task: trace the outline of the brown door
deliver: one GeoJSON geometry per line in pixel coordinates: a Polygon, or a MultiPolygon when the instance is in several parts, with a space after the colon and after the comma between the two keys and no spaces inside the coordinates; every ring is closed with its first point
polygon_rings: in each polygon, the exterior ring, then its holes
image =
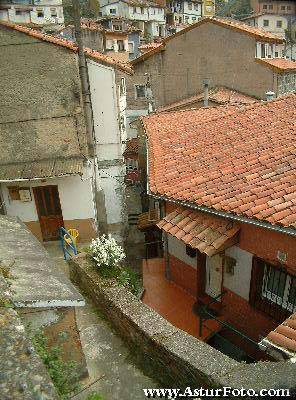
{"type": "Polygon", "coordinates": [[[43,238],[44,241],[54,240],[58,239],[58,228],[63,226],[63,218],[60,203],[58,188],[56,185],[51,185],[47,186],[34,187],[33,189],[38,215],[43,238]]]}

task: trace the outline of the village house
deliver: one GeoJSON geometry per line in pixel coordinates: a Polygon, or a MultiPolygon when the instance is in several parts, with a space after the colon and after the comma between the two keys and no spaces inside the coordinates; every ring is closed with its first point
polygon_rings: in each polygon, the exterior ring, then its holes
{"type": "Polygon", "coordinates": [[[166,18],[167,28],[171,33],[176,33],[181,29],[188,24],[192,24],[198,21],[202,16],[202,1],[198,0],[192,1],[172,1],[167,4],[167,14],[166,18]]]}
{"type": "MultiPolygon", "coordinates": [[[[96,50],[109,56],[119,61],[126,62],[130,59],[136,58],[139,54],[140,32],[129,24],[123,19],[119,18],[106,17],[97,21],[89,19],[81,19],[81,25],[83,42],[86,47],[96,50]]],[[[58,33],[60,37],[73,41],[75,41],[75,26],[70,24],[62,28],[58,33]]]]}
{"type": "Polygon", "coordinates": [[[16,0],[18,1],[10,0],[3,0],[0,5],[0,20],[23,25],[41,27],[45,26],[48,29],[57,29],[60,25],[64,23],[63,7],[62,0],[16,0]]]}
{"type": "Polygon", "coordinates": [[[272,91],[277,96],[294,91],[296,87],[296,63],[282,58],[285,46],[285,41],[277,36],[263,30],[232,20],[216,18],[205,18],[175,34],[164,39],[161,45],[147,52],[131,62],[135,73],[127,82],[127,101],[128,105],[127,116],[130,122],[139,115],[147,113],[149,108],[156,110],[161,107],[189,98],[196,95],[204,90],[205,80],[210,89],[217,87],[225,87],[259,99],[266,99],[266,92],[272,91]]]}
{"type": "Polygon", "coordinates": [[[250,0],[250,4],[252,9],[255,14],[262,13],[266,13],[280,15],[296,15],[296,6],[295,1],[291,0],[250,0]]]}
{"type": "Polygon", "coordinates": [[[164,258],[148,260],[143,266],[144,286],[146,290],[144,301],[182,329],[224,351],[222,339],[233,343],[253,358],[265,358],[259,350],[266,347],[266,340],[259,346],[259,342],[267,335],[278,346],[282,346],[284,341],[287,350],[295,350],[295,332],[275,327],[296,311],[296,276],[295,229],[296,217],[295,128],[291,122],[294,118],[296,103],[296,94],[290,94],[268,102],[259,102],[243,107],[233,105],[158,113],[143,117],[140,132],[140,167],[147,172],[147,188],[150,199],[150,212],[160,209],[159,222],[154,222],[154,231],[161,230],[164,247],[164,258]],[[173,286],[169,286],[168,281],[187,291],[188,297],[173,286]],[[275,329],[284,336],[276,341],[277,334],[268,334],[275,329]],[[157,277],[158,285],[152,284],[157,277]]]}
{"type": "Polygon", "coordinates": [[[93,114],[93,136],[87,135],[78,69],[77,45],[72,42],[52,36],[22,26],[1,22],[0,27],[1,43],[5,43],[1,55],[1,91],[6,94],[2,99],[0,115],[1,131],[0,135],[1,151],[0,161],[1,203],[1,212],[10,216],[17,216],[26,224],[39,240],[57,240],[59,227],[78,229],[80,241],[84,241],[96,236],[98,231],[120,232],[124,224],[124,181],[125,169],[123,154],[126,137],[125,109],[126,105],[125,88],[125,76],[132,72],[128,66],[98,52],[85,48],[93,114]]]}
{"type": "Polygon", "coordinates": [[[100,10],[103,16],[118,16],[126,18],[131,22],[134,27],[140,29],[143,39],[150,41],[156,38],[161,38],[165,36],[165,8],[156,2],[144,0],[102,0],[100,3],[100,10]]]}

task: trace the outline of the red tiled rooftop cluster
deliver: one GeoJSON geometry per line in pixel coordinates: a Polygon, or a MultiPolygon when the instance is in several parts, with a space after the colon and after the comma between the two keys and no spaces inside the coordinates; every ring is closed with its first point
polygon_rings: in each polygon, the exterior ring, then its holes
{"type": "Polygon", "coordinates": [[[296,94],[291,94],[268,103],[256,103],[250,106],[238,108],[234,106],[196,109],[150,115],[142,118],[144,128],[148,137],[149,149],[149,172],[150,188],[153,193],[163,195],[167,197],[254,219],[263,220],[273,224],[296,227],[296,124],[295,120],[296,94]]]}

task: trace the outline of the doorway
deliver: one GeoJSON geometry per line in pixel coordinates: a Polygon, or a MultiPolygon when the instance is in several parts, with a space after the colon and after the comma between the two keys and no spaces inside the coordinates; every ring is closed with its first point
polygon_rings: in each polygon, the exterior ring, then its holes
{"type": "Polygon", "coordinates": [[[46,186],[33,187],[33,190],[37,211],[39,219],[42,236],[44,241],[57,240],[59,236],[59,227],[62,227],[64,225],[58,190],[58,185],[50,185],[46,186]]]}
{"type": "MultiPolygon", "coordinates": [[[[217,254],[211,257],[207,257],[206,262],[206,285],[205,290],[206,294],[207,294],[212,297],[216,297],[220,295],[222,290],[223,272],[223,261],[221,256],[217,254]]],[[[221,297],[220,299],[217,301],[221,301],[221,297]]]]}

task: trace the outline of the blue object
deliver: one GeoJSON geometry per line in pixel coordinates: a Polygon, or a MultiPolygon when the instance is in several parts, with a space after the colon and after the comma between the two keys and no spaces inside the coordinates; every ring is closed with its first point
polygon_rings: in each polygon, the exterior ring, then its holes
{"type": "Polygon", "coordinates": [[[60,227],[59,230],[59,236],[61,244],[62,250],[63,250],[64,258],[66,261],[70,259],[72,256],[73,255],[77,255],[78,253],[77,248],[70,234],[64,227],[60,227]],[[70,238],[70,242],[66,242],[64,236],[66,235],[70,238]]]}

